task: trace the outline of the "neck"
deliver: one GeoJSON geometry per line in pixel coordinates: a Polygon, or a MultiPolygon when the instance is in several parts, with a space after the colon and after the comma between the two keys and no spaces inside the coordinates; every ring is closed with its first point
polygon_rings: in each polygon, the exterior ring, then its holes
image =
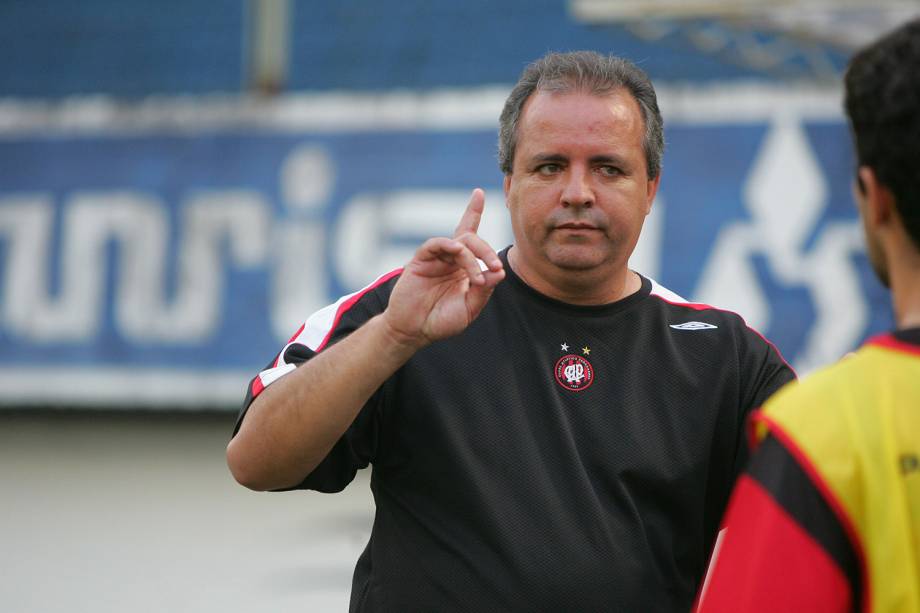
{"type": "Polygon", "coordinates": [[[886,250],[889,278],[889,283],[892,294],[892,301],[896,325],[898,329],[920,327],[920,253],[906,235],[898,235],[896,240],[889,241],[886,250]]]}
{"type": "Polygon", "coordinates": [[[909,285],[898,285],[896,280],[892,277],[892,299],[896,324],[898,329],[902,329],[920,327],[920,280],[915,280],[913,284],[909,285]]]}
{"type": "Polygon", "coordinates": [[[529,287],[551,298],[570,304],[585,306],[601,305],[615,302],[636,292],[641,288],[641,280],[638,274],[629,270],[625,263],[612,270],[607,268],[584,270],[554,270],[546,274],[536,271],[528,266],[519,258],[517,248],[513,246],[508,253],[509,265],[516,275],[529,287]]]}

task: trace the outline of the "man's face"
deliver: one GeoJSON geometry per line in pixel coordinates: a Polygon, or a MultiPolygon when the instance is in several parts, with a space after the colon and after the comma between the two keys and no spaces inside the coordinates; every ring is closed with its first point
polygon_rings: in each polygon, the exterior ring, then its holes
{"type": "Polygon", "coordinates": [[[649,212],[659,181],[649,181],[643,147],[644,125],[639,105],[628,91],[621,88],[608,95],[600,96],[580,92],[560,93],[537,91],[526,102],[518,127],[518,139],[511,174],[505,177],[504,186],[519,258],[529,270],[538,274],[557,274],[561,271],[582,271],[590,269],[624,267],[637,242],[644,219],[649,212]]]}

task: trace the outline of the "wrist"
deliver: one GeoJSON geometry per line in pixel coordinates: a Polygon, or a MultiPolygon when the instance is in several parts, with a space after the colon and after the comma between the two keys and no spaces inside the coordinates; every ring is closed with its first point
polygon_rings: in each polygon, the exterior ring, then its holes
{"type": "Polygon", "coordinates": [[[374,317],[369,323],[373,323],[382,337],[383,345],[389,350],[393,351],[397,356],[401,356],[407,359],[419,350],[431,343],[427,338],[420,334],[410,334],[392,325],[387,316],[386,312],[374,317]]]}

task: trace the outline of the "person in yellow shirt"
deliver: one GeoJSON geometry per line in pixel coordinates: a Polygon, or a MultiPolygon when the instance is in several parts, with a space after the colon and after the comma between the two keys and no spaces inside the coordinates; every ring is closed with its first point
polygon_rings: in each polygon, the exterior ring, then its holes
{"type": "Polygon", "coordinates": [[[737,483],[724,522],[725,532],[713,555],[709,576],[700,592],[698,611],[920,611],[920,18],[903,25],[853,56],[845,75],[845,107],[853,133],[858,164],[854,192],[865,233],[868,256],[879,278],[891,291],[897,330],[871,339],[851,357],[777,393],[752,419],[752,435],[759,445],[747,469],[737,483]]]}

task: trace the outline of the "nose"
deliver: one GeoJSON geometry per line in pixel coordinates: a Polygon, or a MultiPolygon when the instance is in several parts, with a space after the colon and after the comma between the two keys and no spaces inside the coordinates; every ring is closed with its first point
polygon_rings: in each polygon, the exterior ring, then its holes
{"type": "Polygon", "coordinates": [[[561,196],[561,203],[563,207],[592,207],[595,201],[595,197],[591,182],[590,171],[577,165],[571,165],[568,171],[561,196]]]}

